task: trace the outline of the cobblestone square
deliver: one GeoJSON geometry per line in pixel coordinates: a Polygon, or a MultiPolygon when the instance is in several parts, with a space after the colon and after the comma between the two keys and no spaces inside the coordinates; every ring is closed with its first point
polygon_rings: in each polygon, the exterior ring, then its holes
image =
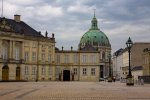
{"type": "Polygon", "coordinates": [[[150,100],[150,85],[148,84],[142,85],[128,86],[127,87],[125,83],[115,82],[117,83],[98,82],[8,82],[4,82],[0,83],[0,100],[150,100]]]}

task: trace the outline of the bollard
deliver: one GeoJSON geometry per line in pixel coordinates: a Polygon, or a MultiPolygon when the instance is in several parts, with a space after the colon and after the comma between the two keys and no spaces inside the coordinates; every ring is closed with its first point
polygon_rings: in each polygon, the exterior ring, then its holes
{"type": "Polygon", "coordinates": [[[144,85],[144,80],[143,79],[139,80],[141,81],[141,85],[144,85]]]}

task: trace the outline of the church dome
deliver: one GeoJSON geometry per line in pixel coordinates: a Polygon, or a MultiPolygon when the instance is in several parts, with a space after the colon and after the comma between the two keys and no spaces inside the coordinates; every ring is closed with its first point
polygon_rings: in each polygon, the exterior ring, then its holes
{"type": "Polygon", "coordinates": [[[91,29],[90,27],[89,31],[86,32],[82,37],[79,44],[79,48],[83,48],[87,45],[91,45],[93,47],[102,46],[106,46],[110,47],[110,43],[108,37],[104,34],[106,33],[102,32],[99,28],[98,30],[97,21],[97,20],[95,16],[95,12],[94,15],[94,16],[91,22],[91,29]]]}
{"type": "Polygon", "coordinates": [[[94,46],[99,46],[97,45],[102,46],[110,46],[109,40],[105,34],[106,33],[101,32],[103,31],[97,30],[90,30],[84,34],[81,39],[80,42],[81,45],[84,44],[82,45],[86,44],[90,44],[94,46]]]}

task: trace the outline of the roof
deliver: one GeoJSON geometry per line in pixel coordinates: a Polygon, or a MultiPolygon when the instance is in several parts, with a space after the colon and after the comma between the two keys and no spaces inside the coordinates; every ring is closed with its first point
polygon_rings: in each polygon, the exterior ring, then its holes
{"type": "Polygon", "coordinates": [[[6,29],[5,27],[0,27],[0,30],[5,31],[13,32],[23,34],[27,36],[39,36],[43,37],[44,36],[40,34],[42,33],[38,32],[24,22],[23,21],[17,22],[15,20],[6,18],[5,17],[1,18],[0,16],[0,26],[4,26],[11,27],[6,29]]]}
{"type": "Polygon", "coordinates": [[[98,46],[98,45],[101,46],[110,46],[109,40],[105,34],[106,33],[101,32],[103,31],[97,30],[89,30],[89,31],[85,33],[82,37],[80,41],[80,44],[85,44],[89,43],[93,45],[98,46]]]}
{"type": "Polygon", "coordinates": [[[132,68],[132,72],[133,71],[143,70],[143,67],[141,66],[136,66],[132,68]]]}
{"type": "Polygon", "coordinates": [[[76,50],[56,50],[55,53],[101,53],[98,51],[88,51],[76,50]]]}
{"type": "Polygon", "coordinates": [[[91,44],[87,44],[82,48],[79,49],[82,51],[97,51],[96,47],[95,49],[91,44]]]}
{"type": "Polygon", "coordinates": [[[119,56],[121,53],[122,55],[122,53],[124,49],[121,48],[115,52],[114,53],[113,55],[115,56],[119,56]]]}

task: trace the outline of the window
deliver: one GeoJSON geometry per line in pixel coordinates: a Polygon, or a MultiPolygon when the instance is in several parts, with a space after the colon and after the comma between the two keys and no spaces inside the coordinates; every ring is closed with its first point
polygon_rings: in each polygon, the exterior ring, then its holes
{"type": "Polygon", "coordinates": [[[36,52],[32,52],[32,61],[36,61],[36,52]]]}
{"type": "Polygon", "coordinates": [[[52,67],[49,67],[48,72],[49,75],[52,75],[52,67]]]}
{"type": "Polygon", "coordinates": [[[36,75],[36,66],[35,66],[33,67],[32,68],[32,75],[36,75]]]}
{"type": "Polygon", "coordinates": [[[45,45],[42,45],[42,49],[45,49],[45,45]]]}
{"type": "Polygon", "coordinates": [[[28,67],[29,66],[25,66],[25,75],[28,75],[29,74],[28,70],[29,72],[28,67]]]}
{"type": "Polygon", "coordinates": [[[59,75],[60,71],[60,69],[57,65],[56,67],[56,75],[59,75]]]}
{"type": "Polygon", "coordinates": [[[90,59],[91,63],[95,63],[96,61],[95,57],[96,59],[95,55],[91,55],[90,59]]]}
{"type": "Polygon", "coordinates": [[[77,75],[77,68],[74,68],[73,71],[74,71],[74,75],[77,75]]]}
{"type": "Polygon", "coordinates": [[[42,50],[42,54],[44,54],[46,50],[46,46],[45,45],[41,45],[41,50],[42,48],[41,52],[42,50]]]}
{"type": "Polygon", "coordinates": [[[42,60],[44,63],[45,59],[45,53],[42,53],[42,60]]]}
{"type": "Polygon", "coordinates": [[[83,55],[82,58],[82,63],[86,63],[87,61],[87,55],[83,55]]]}
{"type": "Polygon", "coordinates": [[[2,58],[4,59],[8,59],[8,51],[7,47],[4,46],[2,50],[2,58]]]}
{"type": "Polygon", "coordinates": [[[96,27],[96,23],[93,23],[93,26],[96,27]]]}
{"type": "Polygon", "coordinates": [[[51,46],[48,46],[49,51],[51,48],[51,46]]]}
{"type": "Polygon", "coordinates": [[[36,43],[33,43],[32,46],[32,48],[36,48],[36,43]]]}
{"type": "Polygon", "coordinates": [[[69,63],[69,55],[65,55],[65,63],[69,63]]]}
{"type": "Polygon", "coordinates": [[[74,55],[74,63],[78,63],[78,55],[74,55]]]}
{"type": "Polygon", "coordinates": [[[25,47],[29,46],[29,42],[25,42],[24,45],[25,47]]]}
{"type": "Polygon", "coordinates": [[[42,75],[45,75],[45,66],[43,66],[42,69],[42,75]]]}
{"type": "Polygon", "coordinates": [[[57,55],[56,58],[57,63],[60,63],[60,55],[57,55]]]}
{"type": "Polygon", "coordinates": [[[25,61],[29,61],[29,53],[27,52],[25,52],[25,61]]]}
{"type": "Polygon", "coordinates": [[[20,51],[18,46],[17,48],[16,46],[15,51],[15,60],[19,60],[19,54],[20,56],[19,51],[20,51]]]}
{"type": "Polygon", "coordinates": [[[87,69],[85,68],[83,68],[83,75],[87,75],[86,74],[87,69]]]}
{"type": "Polygon", "coordinates": [[[48,61],[51,62],[51,54],[49,54],[48,57],[48,61]]]}
{"type": "Polygon", "coordinates": [[[105,52],[103,52],[102,55],[102,59],[105,59],[105,52]]]}
{"type": "Polygon", "coordinates": [[[95,68],[91,68],[91,75],[95,75],[95,68]]]}

